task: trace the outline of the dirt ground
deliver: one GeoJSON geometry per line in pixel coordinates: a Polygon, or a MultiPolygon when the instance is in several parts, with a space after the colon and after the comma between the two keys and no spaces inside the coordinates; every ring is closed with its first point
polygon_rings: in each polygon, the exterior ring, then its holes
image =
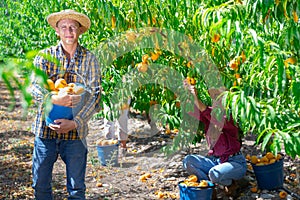
{"type": "MultiPolygon", "coordinates": [[[[103,120],[92,120],[90,123],[90,133],[87,138],[89,151],[86,175],[86,183],[87,189],[86,198],[92,200],[107,200],[114,199],[118,200],[127,199],[137,200],[172,199],[179,199],[179,191],[178,182],[184,179],[188,176],[182,168],[182,161],[185,155],[190,153],[205,154],[206,150],[206,144],[202,143],[185,150],[180,151],[169,157],[167,157],[161,152],[161,148],[171,142],[174,134],[166,134],[163,129],[158,133],[149,137],[138,137],[138,135],[130,135],[128,144],[128,151],[126,155],[118,158],[118,166],[101,166],[95,145],[103,129],[103,120]],[[150,174],[147,179],[141,179],[146,173],[150,174]],[[164,198],[158,198],[159,195],[164,198]]],[[[1,122],[0,135],[0,199],[33,199],[33,191],[31,187],[31,174],[33,142],[34,137],[30,130],[31,123],[33,119],[34,112],[30,111],[23,116],[22,110],[19,104],[12,112],[7,112],[7,108],[4,105],[4,94],[0,94],[2,99],[0,106],[0,118],[1,122]]],[[[289,156],[284,156],[284,188],[290,193],[286,199],[299,199],[300,191],[299,183],[300,163],[299,158],[292,160],[289,156]]],[[[270,191],[266,190],[259,190],[255,193],[249,190],[257,183],[253,171],[249,169],[245,177],[249,180],[249,184],[241,191],[239,199],[243,200],[262,199],[268,199],[275,200],[279,199],[279,193],[281,190],[270,191]]],[[[54,167],[53,176],[53,192],[56,200],[67,199],[65,167],[61,159],[58,159],[54,167]]],[[[254,145],[254,138],[251,134],[244,138],[242,152],[244,155],[261,153],[254,145]]],[[[135,118],[130,122],[137,125],[141,134],[147,126],[147,121],[140,118],[135,118]]]]}

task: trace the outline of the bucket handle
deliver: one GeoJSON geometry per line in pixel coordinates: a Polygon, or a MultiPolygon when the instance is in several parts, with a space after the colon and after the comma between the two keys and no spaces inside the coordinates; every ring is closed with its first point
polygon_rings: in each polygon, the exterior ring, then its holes
{"type": "Polygon", "coordinates": [[[182,184],[181,187],[182,191],[185,192],[186,192],[187,188],[188,187],[184,184],[182,184]]]}

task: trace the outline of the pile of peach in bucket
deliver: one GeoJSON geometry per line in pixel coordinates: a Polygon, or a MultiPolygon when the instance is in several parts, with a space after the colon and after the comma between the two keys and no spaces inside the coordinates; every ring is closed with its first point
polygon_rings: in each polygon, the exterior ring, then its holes
{"type": "Polygon", "coordinates": [[[188,178],[182,181],[180,181],[178,185],[179,187],[180,200],[210,200],[212,197],[213,189],[214,185],[211,181],[207,180],[198,180],[197,176],[195,175],[189,175],[188,178]]]}
{"type": "Polygon", "coordinates": [[[112,139],[100,139],[96,141],[96,147],[98,152],[98,156],[100,161],[100,164],[103,166],[116,166],[118,163],[118,147],[119,143],[118,140],[112,139]]]}
{"type": "Polygon", "coordinates": [[[73,118],[81,109],[84,104],[83,97],[85,93],[85,89],[83,85],[76,83],[67,83],[67,82],[64,78],[60,78],[55,81],[54,83],[52,79],[47,79],[47,84],[46,88],[51,91],[52,94],[61,96],[68,95],[76,95],[80,97],[80,102],[74,107],[70,107],[53,104],[52,110],[48,113],[46,113],[46,123],[47,127],[50,124],[55,124],[55,120],[58,119],[73,119],[73,118]]]}
{"type": "Polygon", "coordinates": [[[182,182],[180,183],[183,185],[197,187],[208,187],[209,185],[207,180],[200,180],[199,183],[196,175],[190,175],[189,177],[182,182]]]}
{"type": "Polygon", "coordinates": [[[277,154],[276,157],[272,152],[268,152],[263,156],[259,157],[259,156],[247,154],[246,157],[247,160],[251,162],[251,164],[258,166],[266,165],[274,163],[282,158],[282,155],[281,154],[277,154]]]}
{"type": "Polygon", "coordinates": [[[118,143],[118,140],[112,139],[100,139],[96,141],[96,145],[101,146],[113,145],[118,143]]]}
{"type": "Polygon", "coordinates": [[[246,157],[247,161],[251,164],[247,166],[251,170],[253,170],[255,175],[257,184],[249,182],[253,185],[250,189],[250,191],[254,193],[259,193],[261,189],[262,190],[266,189],[267,190],[279,190],[279,196],[281,199],[285,199],[287,195],[287,192],[283,190],[283,184],[284,180],[283,173],[283,158],[282,154],[279,154],[275,155],[271,152],[268,152],[261,156],[247,154],[246,157]]]}
{"type": "Polygon", "coordinates": [[[83,93],[84,91],[84,87],[75,83],[67,83],[66,79],[60,78],[53,82],[52,79],[47,79],[47,84],[48,84],[47,88],[51,91],[52,94],[62,95],[64,94],[75,95],[79,95],[83,93]]]}

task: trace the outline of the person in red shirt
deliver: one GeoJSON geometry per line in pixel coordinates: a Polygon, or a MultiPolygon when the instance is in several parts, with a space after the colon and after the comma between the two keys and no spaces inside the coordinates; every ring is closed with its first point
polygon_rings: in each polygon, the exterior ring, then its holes
{"type": "MultiPolygon", "coordinates": [[[[194,97],[194,112],[188,113],[192,116],[196,118],[204,124],[205,137],[208,144],[209,150],[207,155],[187,155],[183,161],[183,167],[189,174],[193,174],[197,176],[198,180],[209,180],[218,185],[223,187],[229,196],[231,195],[236,188],[236,184],[235,180],[238,180],[244,177],[247,169],[246,160],[240,150],[241,148],[241,143],[239,137],[239,128],[234,122],[232,117],[228,118],[224,115],[221,120],[216,118],[212,113],[213,109],[215,105],[221,105],[218,101],[211,107],[206,105],[198,98],[196,89],[193,85],[189,85],[185,80],[184,84],[194,97]]],[[[212,99],[216,99],[224,90],[224,88],[219,89],[213,88],[208,90],[209,93],[212,99]]]]}

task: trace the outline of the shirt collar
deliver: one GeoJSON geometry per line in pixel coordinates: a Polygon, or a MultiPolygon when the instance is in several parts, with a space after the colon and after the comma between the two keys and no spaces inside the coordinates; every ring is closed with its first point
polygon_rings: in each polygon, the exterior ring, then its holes
{"type": "MultiPolygon", "coordinates": [[[[73,59],[76,59],[78,57],[82,54],[82,48],[78,43],[77,45],[73,59]]],[[[60,56],[63,57],[66,55],[63,53],[62,41],[61,43],[61,40],[58,44],[58,51],[60,52],[60,56]]]]}

